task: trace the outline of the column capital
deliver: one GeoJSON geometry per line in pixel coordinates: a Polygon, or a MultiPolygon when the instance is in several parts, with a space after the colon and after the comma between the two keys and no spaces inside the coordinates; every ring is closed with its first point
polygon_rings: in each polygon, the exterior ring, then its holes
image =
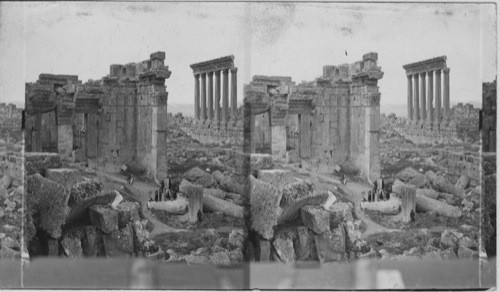
{"type": "Polygon", "coordinates": [[[434,74],[434,71],[430,70],[432,71],[428,71],[427,73],[428,77],[432,78],[434,74]]]}
{"type": "Polygon", "coordinates": [[[450,68],[444,68],[443,71],[444,74],[448,74],[450,72],[450,68]]]}
{"type": "Polygon", "coordinates": [[[222,71],[224,75],[228,75],[229,71],[229,69],[223,69],[222,71]]]}
{"type": "Polygon", "coordinates": [[[214,72],[216,76],[220,76],[221,72],[220,70],[215,70],[217,71],[212,71],[214,72]]]}
{"type": "Polygon", "coordinates": [[[239,70],[237,69],[239,68],[235,67],[230,69],[231,73],[235,73],[239,70]]]}
{"type": "Polygon", "coordinates": [[[212,71],[211,71],[206,74],[210,77],[212,77],[214,72],[212,71]]]}
{"type": "Polygon", "coordinates": [[[201,77],[204,79],[205,79],[207,74],[205,73],[201,73],[201,77]]]}
{"type": "Polygon", "coordinates": [[[437,69],[435,70],[436,74],[440,74],[442,70],[443,69],[437,69]]]}
{"type": "Polygon", "coordinates": [[[196,79],[199,79],[201,74],[199,73],[195,73],[194,76],[196,79]]]}
{"type": "Polygon", "coordinates": [[[427,75],[427,72],[423,72],[421,73],[420,74],[421,78],[424,78],[424,80],[427,75]]]}
{"type": "Polygon", "coordinates": [[[407,78],[410,79],[414,78],[413,77],[413,74],[407,74],[407,78]]]}

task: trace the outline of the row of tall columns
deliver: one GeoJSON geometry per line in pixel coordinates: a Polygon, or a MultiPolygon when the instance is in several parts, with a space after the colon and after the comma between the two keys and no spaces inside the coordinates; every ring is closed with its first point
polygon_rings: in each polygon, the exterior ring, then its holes
{"type": "Polygon", "coordinates": [[[407,95],[407,111],[408,119],[418,123],[419,122],[431,124],[434,123],[438,125],[441,121],[447,123],[450,117],[449,82],[449,68],[446,68],[433,71],[407,75],[408,82],[407,95]],[[443,91],[441,96],[441,71],[443,71],[444,78],[443,91]],[[443,102],[440,101],[443,95],[443,102]],[[436,78],[434,83],[434,74],[436,78]],[[435,105],[433,104],[435,100],[435,105]]]}
{"type": "Polygon", "coordinates": [[[199,123],[207,125],[213,125],[220,126],[221,124],[224,126],[231,120],[234,124],[236,123],[237,103],[237,68],[232,68],[204,73],[194,74],[195,82],[195,118],[199,123]],[[231,106],[229,109],[229,71],[231,71],[231,106]],[[220,99],[221,97],[221,84],[220,80],[221,74],[222,70],[222,114],[221,111],[220,99]],[[215,85],[214,87],[213,76],[215,73],[215,85]],[[201,91],[200,88],[200,76],[201,78],[201,91]],[[208,77],[208,85],[207,82],[207,75],[208,77]]]}

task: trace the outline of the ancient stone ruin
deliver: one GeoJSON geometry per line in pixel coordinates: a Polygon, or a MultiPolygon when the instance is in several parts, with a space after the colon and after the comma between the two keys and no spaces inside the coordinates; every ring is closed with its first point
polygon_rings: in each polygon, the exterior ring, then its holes
{"type": "Polygon", "coordinates": [[[450,109],[450,88],[449,77],[450,69],[446,64],[446,56],[438,57],[405,65],[402,67],[405,69],[408,80],[407,103],[407,115],[406,120],[397,121],[391,121],[392,124],[399,133],[415,143],[444,142],[453,142],[460,141],[473,142],[479,140],[478,129],[478,123],[479,111],[469,104],[464,106],[460,103],[456,106],[450,109]]]}
{"type": "Polygon", "coordinates": [[[190,65],[195,78],[194,111],[195,115],[193,121],[181,128],[192,137],[203,143],[218,143],[222,141],[226,141],[234,144],[242,142],[242,123],[241,118],[238,114],[237,101],[237,69],[234,65],[234,57],[232,55],[190,65]],[[229,72],[231,72],[231,86],[229,86],[229,72]],[[222,75],[222,101],[221,98],[221,73],[222,75]],[[229,87],[231,90],[229,99],[229,87]]]}
{"type": "Polygon", "coordinates": [[[71,159],[76,162],[87,161],[90,167],[105,172],[118,172],[123,164],[134,162],[150,172],[157,181],[167,178],[166,141],[166,123],[168,91],[166,92],[165,80],[169,78],[171,73],[164,64],[165,52],[152,53],[149,59],[141,62],[122,65],[115,64],[110,66],[110,74],[102,79],[82,84],[77,75],[63,75],[41,74],[37,83],[26,83],[26,114],[25,135],[27,152],[50,152],[59,153],[63,159],[71,159]]]}
{"type": "Polygon", "coordinates": [[[14,143],[22,141],[22,135],[20,129],[22,122],[22,109],[17,108],[15,104],[10,103],[8,104],[4,103],[0,103],[0,141],[5,141],[9,143],[14,143]]]}
{"type": "Polygon", "coordinates": [[[302,162],[303,167],[323,172],[333,172],[337,165],[344,164],[346,168],[356,169],[372,180],[380,177],[379,154],[378,150],[380,105],[380,95],[377,84],[384,74],[377,65],[378,53],[369,53],[364,55],[362,60],[354,63],[337,66],[323,66],[323,76],[311,82],[296,85],[289,77],[254,76],[252,82],[244,87],[245,105],[249,112],[250,140],[245,142],[251,153],[271,153],[274,161],[302,162]]]}

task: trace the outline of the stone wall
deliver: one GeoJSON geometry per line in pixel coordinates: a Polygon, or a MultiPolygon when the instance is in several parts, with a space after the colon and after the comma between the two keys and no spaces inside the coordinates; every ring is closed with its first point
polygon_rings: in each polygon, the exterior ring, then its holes
{"type": "Polygon", "coordinates": [[[378,57],[377,53],[369,53],[363,56],[363,60],[350,65],[332,66],[325,66],[323,76],[311,82],[306,82],[296,85],[290,77],[262,76],[254,76],[252,82],[244,87],[245,103],[252,112],[250,126],[250,152],[271,153],[274,160],[300,161],[304,167],[321,172],[332,172],[336,165],[347,165],[358,170],[371,179],[379,178],[380,168],[378,140],[379,136],[380,94],[378,90],[377,81],[384,75],[376,65],[378,57]]]}
{"type": "Polygon", "coordinates": [[[78,76],[41,74],[37,83],[26,83],[26,150],[36,152],[57,152],[64,158],[69,159],[84,156],[90,167],[107,172],[118,172],[123,164],[137,163],[150,172],[157,181],[167,177],[166,145],[166,121],[168,92],[166,92],[165,79],[169,78],[171,73],[164,64],[165,52],[151,53],[149,60],[123,65],[110,65],[110,75],[96,81],[90,80],[83,84],[78,80],[78,76]]]}
{"type": "Polygon", "coordinates": [[[496,79],[492,82],[488,83],[483,83],[483,106],[481,114],[482,144],[484,152],[496,152],[496,100],[497,96],[496,91],[497,82],[496,79]]]}
{"type": "Polygon", "coordinates": [[[0,103],[0,141],[4,140],[5,142],[13,143],[21,141],[22,137],[21,127],[22,119],[22,109],[17,108],[16,105],[12,104],[0,103]]]}

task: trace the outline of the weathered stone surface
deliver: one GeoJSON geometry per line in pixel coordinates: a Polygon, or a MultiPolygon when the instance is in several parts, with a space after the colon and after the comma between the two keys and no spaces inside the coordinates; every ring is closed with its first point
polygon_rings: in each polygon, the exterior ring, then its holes
{"type": "Polygon", "coordinates": [[[332,205],[329,209],[330,213],[331,213],[330,222],[330,229],[337,228],[342,222],[346,222],[353,221],[353,208],[352,203],[340,202],[336,202],[336,203],[332,205]]]}
{"type": "Polygon", "coordinates": [[[105,250],[106,256],[111,257],[115,257],[132,256],[134,251],[133,238],[133,231],[130,224],[124,228],[117,230],[115,230],[108,234],[103,234],[103,239],[105,250]]]}
{"type": "Polygon", "coordinates": [[[216,179],[217,183],[221,189],[228,192],[235,193],[242,195],[245,193],[244,186],[245,185],[240,184],[234,180],[231,176],[227,176],[223,174],[219,171],[217,170],[212,174],[215,179],[216,179]]]}
{"type": "Polygon", "coordinates": [[[184,178],[191,182],[195,184],[200,185],[205,188],[207,188],[215,185],[216,181],[214,177],[210,174],[204,171],[197,167],[195,167],[183,174],[184,178]]]}
{"type": "Polygon", "coordinates": [[[459,188],[449,182],[449,181],[442,177],[438,177],[435,173],[431,171],[426,171],[425,175],[429,180],[432,184],[435,189],[441,192],[448,193],[452,194],[461,198],[464,198],[466,195],[465,190],[459,188]]]}
{"type": "Polygon", "coordinates": [[[431,211],[442,216],[450,217],[455,218],[459,218],[462,214],[461,209],[443,202],[421,195],[417,193],[416,198],[416,207],[417,211],[422,211],[427,212],[431,211]]]}
{"type": "Polygon", "coordinates": [[[203,196],[205,196],[209,195],[216,198],[221,199],[226,199],[226,192],[220,189],[214,189],[204,188],[203,191],[203,196]]]}
{"type": "Polygon", "coordinates": [[[118,212],[110,208],[110,207],[98,205],[95,205],[89,208],[89,216],[92,224],[100,230],[105,233],[110,233],[114,231],[118,230],[118,212]]]}
{"type": "Polygon", "coordinates": [[[73,161],[76,162],[82,162],[86,161],[86,157],[84,149],[75,149],[77,150],[73,150],[72,153],[73,161]]]}
{"type": "Polygon", "coordinates": [[[139,209],[138,203],[130,202],[122,202],[117,206],[118,216],[118,228],[122,228],[126,227],[126,225],[137,220],[140,220],[138,209],[139,209]]]}
{"type": "Polygon", "coordinates": [[[252,153],[251,155],[250,153],[250,165],[252,169],[259,170],[272,169],[274,168],[274,164],[272,158],[273,157],[269,154],[252,153]]]}
{"type": "Polygon", "coordinates": [[[251,228],[261,235],[264,238],[270,240],[273,236],[274,232],[273,228],[277,223],[279,217],[282,211],[279,205],[282,194],[272,185],[254,178],[250,175],[250,196],[251,228]]]}
{"type": "Polygon", "coordinates": [[[417,189],[416,192],[417,195],[421,195],[434,199],[438,200],[440,193],[432,189],[417,189]]]}
{"type": "Polygon", "coordinates": [[[340,261],[346,258],[346,244],[345,231],[343,226],[340,226],[332,231],[329,230],[321,234],[316,234],[314,237],[319,260],[323,263],[325,262],[340,261]]]}
{"type": "Polygon", "coordinates": [[[301,215],[302,221],[304,225],[316,233],[320,234],[330,229],[330,213],[322,208],[315,206],[306,206],[301,208],[301,215]]]}
{"type": "Polygon", "coordinates": [[[300,209],[305,206],[314,205],[321,205],[326,201],[328,197],[328,193],[322,193],[320,194],[312,194],[312,195],[292,202],[283,207],[282,212],[278,220],[278,223],[286,222],[286,221],[294,219],[300,215],[300,209]]]}
{"type": "Polygon", "coordinates": [[[312,196],[313,192],[313,184],[309,181],[304,180],[300,180],[287,185],[282,189],[283,194],[282,199],[280,205],[283,207],[298,200],[312,196]]]}
{"type": "Polygon", "coordinates": [[[256,260],[259,261],[263,262],[267,262],[271,260],[271,244],[269,240],[258,238],[256,244],[256,260]]]}
{"type": "Polygon", "coordinates": [[[11,176],[7,174],[8,175],[3,175],[0,181],[0,189],[9,189],[13,180],[11,176]]]}
{"type": "Polygon", "coordinates": [[[296,229],[297,237],[295,251],[296,261],[303,261],[307,260],[312,259],[312,260],[317,259],[317,254],[314,239],[314,233],[305,226],[297,226],[296,229]]]}
{"type": "Polygon", "coordinates": [[[225,252],[218,252],[211,255],[210,254],[209,260],[211,264],[218,265],[228,265],[232,262],[231,261],[228,254],[225,252]]]}
{"type": "Polygon", "coordinates": [[[353,221],[348,221],[344,223],[345,229],[346,230],[348,239],[352,246],[354,244],[361,239],[362,231],[361,232],[363,222],[360,219],[353,221]]]}
{"type": "MultiPolygon", "coordinates": [[[[69,192],[61,185],[45,178],[38,174],[28,176],[27,181],[26,204],[25,206],[26,210],[26,226],[29,225],[32,219],[36,227],[41,228],[54,238],[59,238],[62,232],[61,227],[65,222],[69,211],[67,204],[69,197],[69,192]]],[[[34,234],[30,233],[27,238],[31,238],[34,234]]]]}
{"type": "Polygon", "coordinates": [[[455,186],[457,187],[465,190],[468,187],[471,180],[470,178],[465,175],[461,175],[457,182],[456,182],[455,186]]]}
{"type": "Polygon", "coordinates": [[[463,245],[459,245],[457,252],[457,254],[458,258],[469,259],[475,259],[479,257],[479,252],[463,245]]]}
{"type": "Polygon", "coordinates": [[[458,248],[458,242],[459,240],[455,234],[450,230],[447,229],[442,233],[440,241],[440,245],[445,248],[452,248],[454,252],[456,252],[458,248]]]}
{"type": "Polygon", "coordinates": [[[426,176],[420,173],[417,173],[419,174],[412,178],[408,181],[408,184],[412,185],[418,188],[420,188],[428,186],[430,183],[426,176]]]}
{"type": "Polygon", "coordinates": [[[396,178],[404,182],[407,182],[420,175],[423,175],[412,167],[408,167],[398,172],[395,176],[396,178]]]}
{"type": "Polygon", "coordinates": [[[389,200],[385,201],[365,202],[361,202],[360,206],[362,210],[363,209],[366,209],[380,212],[384,214],[393,215],[400,213],[401,209],[401,200],[394,196],[389,199],[389,200]]]}
{"type": "Polygon", "coordinates": [[[207,195],[203,197],[203,210],[210,212],[221,212],[226,215],[237,218],[244,218],[244,208],[231,202],[210,196],[211,195],[207,195]]]}
{"type": "Polygon", "coordinates": [[[105,255],[103,239],[102,234],[96,227],[91,225],[84,226],[85,235],[81,242],[82,246],[83,255],[87,257],[92,257],[101,256],[105,255]]]}
{"type": "Polygon", "coordinates": [[[290,171],[282,169],[266,169],[264,170],[259,170],[257,178],[261,180],[274,186],[280,190],[289,185],[298,181],[293,175],[290,171]]]}
{"type": "Polygon", "coordinates": [[[79,170],[75,169],[63,168],[57,168],[55,169],[47,169],[46,172],[45,177],[62,185],[66,188],[69,189],[75,184],[79,182],[81,182],[85,180],[80,174],[79,170]]]}
{"type": "Polygon", "coordinates": [[[245,234],[243,230],[235,229],[233,230],[232,230],[228,237],[228,246],[232,248],[233,249],[239,248],[242,249],[244,244],[246,234],[245,236],[245,234]]]}
{"type": "Polygon", "coordinates": [[[59,155],[57,153],[37,152],[27,152],[23,155],[25,155],[25,167],[27,175],[31,175],[37,173],[44,175],[46,170],[52,168],[60,168],[62,165],[59,155]]]}
{"type": "Polygon", "coordinates": [[[81,226],[70,230],[65,233],[61,241],[61,245],[66,255],[71,258],[77,257],[82,257],[83,253],[82,244],[82,240],[84,237],[84,230],[81,226]]]}
{"type": "Polygon", "coordinates": [[[288,229],[280,231],[276,236],[273,242],[273,245],[277,253],[281,260],[286,263],[295,261],[295,251],[293,243],[297,236],[295,229],[289,227],[288,229]]]}

